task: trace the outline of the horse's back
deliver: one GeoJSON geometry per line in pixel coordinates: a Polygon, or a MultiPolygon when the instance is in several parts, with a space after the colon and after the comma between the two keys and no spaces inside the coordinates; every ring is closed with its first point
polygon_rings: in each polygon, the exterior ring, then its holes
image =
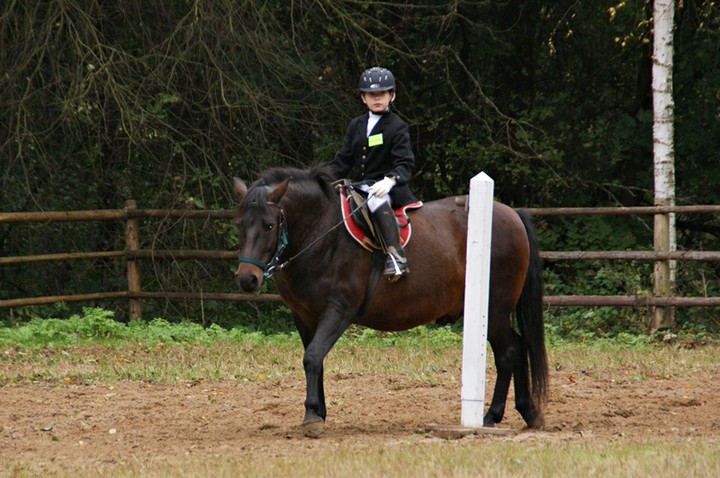
{"type": "MultiPolygon", "coordinates": [[[[402,330],[445,317],[460,317],[464,303],[468,215],[464,206],[454,196],[438,200],[426,202],[423,207],[410,213],[410,220],[413,226],[412,238],[406,248],[411,273],[395,284],[381,279],[366,314],[358,319],[360,324],[383,330],[402,330]]],[[[499,202],[494,202],[493,215],[491,274],[491,283],[497,295],[493,305],[504,313],[512,310],[520,295],[528,265],[529,250],[527,238],[523,223],[515,210],[499,202]]]]}
{"type": "MultiPolygon", "coordinates": [[[[413,225],[413,235],[420,238],[423,247],[428,245],[434,247],[440,244],[446,245],[448,250],[457,257],[461,256],[464,270],[468,225],[468,215],[463,201],[458,201],[458,197],[449,197],[438,200],[427,202],[424,207],[411,214],[411,221],[413,225]]],[[[498,201],[493,201],[492,251],[492,258],[504,264],[508,260],[516,256],[516,261],[519,265],[527,261],[529,249],[525,227],[519,215],[515,209],[498,201]]]]}
{"type": "MultiPolygon", "coordinates": [[[[530,251],[526,229],[520,216],[514,208],[497,201],[493,201],[491,249],[491,283],[508,295],[508,301],[514,305],[519,297],[528,267],[530,251]],[[493,263],[499,267],[492,268],[493,263]]],[[[446,246],[446,250],[460,261],[457,265],[462,271],[464,281],[467,242],[468,216],[462,201],[457,201],[455,196],[428,203],[429,207],[423,217],[429,224],[422,224],[422,231],[433,238],[423,238],[435,248],[446,246]]]]}
{"type": "Polygon", "coordinates": [[[462,249],[462,260],[464,265],[464,252],[466,244],[468,221],[468,216],[464,206],[458,204],[455,197],[448,197],[442,199],[426,202],[423,207],[410,213],[410,220],[413,226],[413,240],[421,244],[412,244],[408,247],[434,248],[444,244],[450,253],[457,257],[458,250],[462,249]]]}

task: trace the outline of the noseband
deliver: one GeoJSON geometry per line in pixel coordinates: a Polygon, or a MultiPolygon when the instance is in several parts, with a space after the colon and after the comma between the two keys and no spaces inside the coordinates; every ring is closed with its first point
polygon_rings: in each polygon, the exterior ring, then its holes
{"type": "Polygon", "coordinates": [[[276,241],[277,246],[275,252],[269,261],[266,263],[254,258],[240,255],[238,259],[239,263],[250,263],[260,268],[263,272],[264,279],[270,278],[276,270],[282,270],[287,263],[278,264],[279,258],[288,244],[288,237],[284,209],[278,204],[268,201],[267,205],[277,207],[279,211],[278,218],[278,229],[276,241]]]}

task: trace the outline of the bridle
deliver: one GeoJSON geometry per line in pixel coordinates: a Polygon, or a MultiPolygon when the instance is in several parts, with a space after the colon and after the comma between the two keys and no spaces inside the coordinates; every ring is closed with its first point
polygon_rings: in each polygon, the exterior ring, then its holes
{"type": "Polygon", "coordinates": [[[271,258],[268,262],[263,262],[257,259],[251,257],[240,255],[238,258],[239,263],[250,263],[260,268],[263,272],[263,278],[268,279],[277,271],[281,271],[299,256],[305,252],[327,235],[343,224],[345,220],[363,207],[367,201],[366,199],[360,203],[337,223],[314,240],[299,252],[285,261],[280,263],[279,262],[281,256],[288,244],[288,237],[285,213],[284,209],[279,204],[272,202],[267,202],[267,206],[273,206],[278,208],[278,225],[276,242],[277,246],[275,251],[271,258]]]}
{"type": "Polygon", "coordinates": [[[267,205],[277,207],[279,211],[278,216],[278,225],[276,242],[277,246],[275,251],[271,258],[268,262],[263,262],[257,259],[247,256],[240,255],[238,259],[239,263],[250,263],[260,268],[263,272],[264,279],[266,279],[272,276],[276,270],[281,270],[290,262],[288,261],[278,265],[278,261],[280,256],[288,245],[288,236],[284,209],[279,204],[272,202],[268,202],[267,205]]]}

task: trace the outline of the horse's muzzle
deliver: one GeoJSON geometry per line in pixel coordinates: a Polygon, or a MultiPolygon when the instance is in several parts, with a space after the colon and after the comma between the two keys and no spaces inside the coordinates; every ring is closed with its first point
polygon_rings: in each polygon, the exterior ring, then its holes
{"type": "Polygon", "coordinates": [[[258,267],[251,264],[246,264],[240,263],[235,273],[236,281],[243,292],[249,293],[253,293],[259,290],[263,282],[263,271],[258,268],[258,267]]]}

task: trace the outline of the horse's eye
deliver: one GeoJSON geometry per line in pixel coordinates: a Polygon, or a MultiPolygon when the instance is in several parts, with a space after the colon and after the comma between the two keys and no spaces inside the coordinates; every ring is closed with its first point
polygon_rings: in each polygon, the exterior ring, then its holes
{"type": "Polygon", "coordinates": [[[271,223],[266,225],[265,226],[265,230],[268,231],[268,232],[273,230],[275,226],[275,225],[271,223]]]}

